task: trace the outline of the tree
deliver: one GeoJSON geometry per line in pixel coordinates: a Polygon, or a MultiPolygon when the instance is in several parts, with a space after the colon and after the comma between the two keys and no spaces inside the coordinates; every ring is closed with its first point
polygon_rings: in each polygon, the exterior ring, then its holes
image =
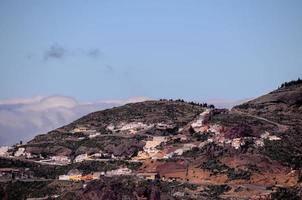
{"type": "Polygon", "coordinates": [[[214,109],[216,107],[212,104],[208,106],[210,107],[208,108],[214,109]]]}

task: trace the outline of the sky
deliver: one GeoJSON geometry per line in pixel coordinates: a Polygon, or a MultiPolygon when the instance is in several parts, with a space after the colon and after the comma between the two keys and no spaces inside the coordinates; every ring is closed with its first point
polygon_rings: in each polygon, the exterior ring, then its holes
{"type": "Polygon", "coordinates": [[[302,0],[211,0],[205,1],[195,0],[170,0],[158,1],[136,0],[122,1],[109,0],[83,1],[53,0],[49,1],[31,0],[24,1],[10,0],[0,0],[0,99],[4,99],[37,96],[60,95],[69,96],[82,101],[90,101],[100,99],[122,99],[137,96],[145,96],[151,98],[182,98],[191,100],[208,99],[240,99],[258,96],[274,89],[284,81],[295,79],[302,76],[302,0]]]}
{"type": "Polygon", "coordinates": [[[46,132],[68,123],[90,112],[124,104],[149,99],[169,98],[199,101],[209,101],[221,106],[230,107],[245,100],[259,96],[275,89],[282,83],[302,76],[302,0],[131,0],[75,0],[0,0],[0,145],[9,145],[20,140],[28,140],[38,134],[46,132]]]}

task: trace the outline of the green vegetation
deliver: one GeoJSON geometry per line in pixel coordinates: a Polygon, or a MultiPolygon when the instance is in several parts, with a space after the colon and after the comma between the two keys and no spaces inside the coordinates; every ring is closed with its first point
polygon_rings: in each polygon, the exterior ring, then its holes
{"type": "Polygon", "coordinates": [[[218,113],[212,116],[210,120],[210,123],[220,124],[224,126],[229,127],[228,133],[227,134],[229,138],[241,137],[258,136],[262,133],[264,132],[264,130],[275,132],[277,130],[277,126],[266,121],[255,118],[247,115],[243,115],[238,113],[228,112],[229,113],[222,112],[224,113],[218,113]]]}
{"type": "Polygon", "coordinates": [[[95,161],[85,161],[62,166],[48,165],[42,165],[37,163],[25,161],[5,159],[6,158],[0,158],[0,166],[2,167],[25,168],[30,168],[36,178],[37,177],[52,179],[58,178],[59,175],[67,174],[69,170],[74,169],[78,169],[84,173],[85,174],[87,174],[94,171],[108,171],[116,169],[120,167],[127,167],[132,170],[137,170],[141,165],[141,163],[137,163],[129,162],[121,160],[103,162],[95,161]]]}
{"type": "Polygon", "coordinates": [[[189,151],[185,151],[182,155],[182,157],[189,158],[194,158],[194,159],[201,156],[205,156],[210,159],[214,158],[215,159],[222,155],[227,151],[227,149],[214,143],[211,143],[207,144],[201,148],[197,147],[194,147],[190,150],[189,151]]]}
{"type": "Polygon", "coordinates": [[[284,188],[278,187],[276,192],[272,193],[272,200],[286,200],[284,199],[293,200],[301,200],[301,196],[299,196],[298,191],[293,188],[284,188]]]}
{"type": "Polygon", "coordinates": [[[100,133],[107,133],[106,128],[108,124],[116,124],[122,122],[128,122],[141,121],[145,123],[151,123],[172,122],[179,126],[184,125],[191,121],[199,114],[205,109],[199,105],[192,105],[188,103],[184,102],[170,101],[145,101],[147,102],[134,103],[128,104],[123,106],[105,110],[92,113],[83,117],[67,126],[63,127],[67,132],[77,125],[82,125],[88,127],[95,127],[103,132],[100,133]]]}
{"type": "Polygon", "coordinates": [[[300,132],[296,130],[292,129],[294,130],[290,130],[283,134],[283,136],[282,140],[277,141],[273,141],[265,140],[264,143],[264,148],[262,149],[262,153],[274,160],[277,160],[284,164],[292,167],[296,169],[302,167],[302,148],[301,150],[302,142],[302,136],[300,132]]]}
{"type": "Polygon", "coordinates": [[[294,80],[287,82],[282,83],[280,87],[282,88],[287,87],[294,85],[297,85],[302,84],[302,80],[299,78],[296,80],[294,80]]]}
{"type": "Polygon", "coordinates": [[[213,134],[208,132],[204,133],[195,132],[191,134],[192,138],[196,140],[197,141],[201,142],[206,141],[209,137],[210,136],[213,134]]]}
{"type": "Polygon", "coordinates": [[[5,182],[7,183],[1,182],[0,183],[0,199],[11,199],[15,200],[31,198],[39,198],[48,196],[51,200],[50,196],[54,195],[61,194],[63,190],[70,191],[82,188],[82,183],[77,182],[63,181],[55,181],[57,180],[51,181],[47,180],[43,181],[39,180],[41,181],[33,181],[27,182],[23,181],[5,182]]]}
{"type": "Polygon", "coordinates": [[[249,169],[247,170],[237,169],[231,168],[224,164],[223,164],[218,160],[214,158],[212,159],[210,159],[206,162],[202,163],[200,167],[207,170],[211,171],[214,175],[221,174],[227,174],[229,180],[233,180],[242,179],[249,180],[252,174],[250,170],[249,169]]]}
{"type": "Polygon", "coordinates": [[[202,193],[202,196],[205,196],[210,198],[211,199],[215,198],[216,199],[220,199],[217,197],[225,192],[229,191],[231,188],[230,186],[223,184],[225,185],[208,185],[202,193]]]}
{"type": "Polygon", "coordinates": [[[37,181],[30,182],[14,181],[16,182],[4,183],[0,183],[0,199],[5,199],[5,197],[8,199],[14,199],[16,200],[21,199],[25,199],[31,197],[44,197],[48,195],[56,193],[55,192],[54,188],[49,188],[47,187],[50,182],[51,181],[37,181]]]}
{"type": "Polygon", "coordinates": [[[241,179],[250,180],[250,178],[252,174],[250,171],[246,170],[239,169],[229,168],[227,171],[227,175],[230,180],[234,180],[241,179]]]}
{"type": "Polygon", "coordinates": [[[167,101],[174,102],[172,101],[177,102],[187,103],[192,105],[199,106],[206,108],[210,108],[214,109],[216,107],[212,104],[202,103],[190,101],[191,102],[186,101],[182,99],[175,99],[177,100],[169,99],[170,100],[166,99],[161,99],[158,101],[167,101]]]}

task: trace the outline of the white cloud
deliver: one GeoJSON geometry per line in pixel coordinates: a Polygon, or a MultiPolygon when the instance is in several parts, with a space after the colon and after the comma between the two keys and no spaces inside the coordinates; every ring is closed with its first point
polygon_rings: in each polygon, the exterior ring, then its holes
{"type": "Polygon", "coordinates": [[[137,97],[124,100],[102,100],[90,103],[79,103],[74,98],[61,96],[51,96],[47,97],[37,96],[38,97],[29,98],[9,99],[0,101],[0,145],[9,145],[21,141],[19,140],[28,141],[38,134],[44,133],[69,123],[88,113],[128,103],[148,100],[148,98],[141,97],[137,97]]]}
{"type": "MultiPolygon", "coordinates": [[[[38,134],[46,133],[51,130],[55,129],[71,122],[81,117],[82,116],[95,111],[122,105],[128,103],[145,101],[150,99],[143,97],[137,97],[121,100],[111,99],[113,100],[98,100],[100,101],[82,103],[70,97],[60,96],[50,96],[46,97],[40,96],[35,96],[37,97],[28,98],[8,99],[0,101],[0,145],[9,145],[21,141],[19,140],[28,141],[38,134]]],[[[230,108],[250,99],[239,100],[211,99],[211,100],[205,101],[219,108],[230,108]]]]}
{"type": "Polygon", "coordinates": [[[8,99],[0,100],[0,106],[3,105],[8,105],[21,104],[25,104],[38,102],[45,97],[41,96],[33,96],[35,97],[27,98],[20,98],[8,99]]]}
{"type": "Polygon", "coordinates": [[[49,96],[51,97],[47,97],[40,99],[40,101],[33,102],[22,106],[21,110],[30,111],[41,111],[50,109],[55,108],[63,108],[70,109],[77,106],[78,104],[78,102],[74,99],[69,97],[57,96],[49,96]]]}

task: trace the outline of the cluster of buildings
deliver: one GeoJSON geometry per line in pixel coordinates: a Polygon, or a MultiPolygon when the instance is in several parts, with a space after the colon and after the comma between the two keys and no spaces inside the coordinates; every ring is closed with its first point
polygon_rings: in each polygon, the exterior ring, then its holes
{"type": "Polygon", "coordinates": [[[10,155],[9,150],[12,148],[7,146],[3,146],[1,147],[0,148],[0,156],[4,157],[8,157],[10,155]]]}
{"type": "Polygon", "coordinates": [[[157,147],[163,143],[165,143],[167,141],[167,137],[161,136],[155,136],[151,138],[153,139],[152,140],[148,140],[143,148],[143,150],[138,152],[138,155],[134,158],[133,159],[137,160],[152,159],[158,159],[158,155],[159,151],[157,147]]]}
{"type": "Polygon", "coordinates": [[[78,126],[74,128],[71,132],[72,133],[85,133],[89,131],[90,131],[90,129],[84,126],[78,126]]]}
{"type": "MultiPolygon", "coordinates": [[[[82,133],[88,136],[88,138],[94,138],[100,135],[99,131],[98,133],[97,130],[85,127],[86,126],[78,126],[74,128],[71,132],[72,133],[82,133]]],[[[85,137],[80,137],[80,139],[85,139],[85,137]]]]}
{"type": "Polygon", "coordinates": [[[23,157],[30,159],[28,158],[32,158],[34,157],[30,154],[32,153],[26,152],[26,151],[24,147],[21,147],[17,149],[18,150],[14,152],[14,156],[16,157],[25,156],[23,157]]]}
{"type": "Polygon", "coordinates": [[[131,134],[129,135],[135,134],[140,131],[148,129],[154,126],[153,124],[149,125],[141,122],[131,122],[129,123],[121,123],[115,126],[116,125],[111,124],[107,126],[107,130],[111,131],[113,133],[118,133],[131,134]]]}
{"type": "MultiPolygon", "coordinates": [[[[190,125],[194,130],[200,134],[210,134],[207,140],[200,143],[201,144],[192,143],[188,143],[184,144],[180,147],[171,151],[166,151],[164,152],[159,150],[158,147],[163,143],[167,142],[169,139],[169,137],[153,137],[153,140],[146,141],[146,145],[144,146],[143,151],[140,151],[134,159],[142,160],[147,159],[168,159],[174,156],[181,156],[184,152],[192,150],[193,147],[201,148],[210,143],[214,142],[219,145],[223,146],[228,145],[235,149],[239,149],[244,146],[247,142],[252,140],[256,146],[264,146],[264,139],[271,140],[281,140],[281,138],[271,134],[267,131],[263,134],[262,134],[260,138],[252,137],[238,137],[230,139],[224,136],[226,131],[224,127],[218,124],[209,125],[205,123],[205,119],[206,120],[210,113],[211,109],[207,109],[201,113],[195,121],[190,125]]],[[[179,134],[172,137],[175,138],[179,137],[180,141],[187,141],[187,135],[179,134]]],[[[158,125],[164,129],[168,128],[166,124],[160,125],[162,124],[158,125]]]]}
{"type": "Polygon", "coordinates": [[[5,157],[21,157],[21,156],[29,159],[30,158],[34,158],[35,156],[28,152],[25,151],[27,150],[23,147],[18,147],[21,145],[17,145],[16,148],[5,146],[0,147],[0,156],[5,157]]]}
{"type": "Polygon", "coordinates": [[[125,168],[119,168],[114,170],[103,172],[93,172],[89,174],[83,175],[79,170],[75,169],[70,170],[66,175],[61,175],[59,176],[59,180],[78,181],[87,181],[100,179],[101,176],[109,176],[107,177],[126,175],[131,175],[132,173],[132,172],[129,168],[123,167],[125,168]]]}
{"type": "Polygon", "coordinates": [[[103,151],[98,151],[100,152],[89,155],[87,153],[83,154],[77,155],[73,161],[74,162],[82,162],[86,160],[113,160],[117,158],[112,154],[111,155],[106,153],[101,152],[103,151]]]}
{"type": "Polygon", "coordinates": [[[208,130],[215,133],[215,135],[212,139],[211,137],[212,140],[217,142],[220,145],[229,145],[235,149],[238,149],[246,144],[247,141],[253,141],[256,147],[261,146],[261,147],[264,146],[264,140],[271,140],[269,141],[277,140],[281,140],[281,138],[277,136],[273,135],[266,131],[259,137],[261,138],[253,137],[239,137],[231,139],[226,138],[224,135],[224,133],[223,128],[219,127],[219,125],[214,125],[214,126],[209,129],[208,130]]]}
{"type": "Polygon", "coordinates": [[[28,159],[32,159],[32,161],[39,163],[53,165],[66,165],[71,163],[71,159],[69,157],[65,156],[50,156],[50,157],[45,159],[43,156],[39,155],[31,154],[29,151],[28,153],[24,147],[22,147],[16,148],[15,152],[11,147],[0,147],[0,156],[4,157],[19,158],[19,157],[28,159]]]}
{"type": "Polygon", "coordinates": [[[17,147],[19,148],[16,148],[5,146],[0,147],[0,156],[3,157],[23,157],[28,159],[33,158],[37,157],[36,156],[31,154],[31,153],[25,151],[27,150],[23,147],[19,147],[17,146],[21,146],[19,145],[15,146],[17,147]]]}
{"type": "Polygon", "coordinates": [[[204,124],[205,126],[204,122],[206,118],[210,113],[211,109],[206,109],[204,112],[200,113],[200,114],[196,120],[191,124],[191,126],[195,132],[203,132],[204,130],[204,124]]]}
{"type": "Polygon", "coordinates": [[[272,141],[281,140],[281,138],[277,136],[273,135],[267,131],[264,131],[266,132],[262,134],[259,140],[258,138],[255,142],[256,146],[264,146],[264,140],[266,139],[272,141]]]}
{"type": "Polygon", "coordinates": [[[59,176],[59,180],[77,181],[85,181],[96,180],[100,178],[101,174],[100,172],[94,172],[90,174],[84,175],[80,171],[76,169],[74,169],[70,170],[67,174],[68,175],[61,175],[59,176]]]}
{"type": "Polygon", "coordinates": [[[134,122],[124,123],[124,122],[117,125],[110,124],[105,128],[113,133],[119,133],[128,134],[132,135],[138,133],[138,132],[153,128],[155,127],[156,129],[161,130],[171,129],[174,128],[174,125],[162,123],[152,124],[147,124],[140,122],[134,122]]]}
{"type": "Polygon", "coordinates": [[[171,124],[162,123],[158,123],[154,125],[156,129],[160,130],[164,130],[171,129],[175,128],[175,125],[171,124]]]}
{"type": "Polygon", "coordinates": [[[71,163],[71,159],[69,157],[65,156],[52,156],[48,159],[43,159],[36,161],[36,162],[48,164],[53,165],[66,165],[71,163]]]}
{"type": "Polygon", "coordinates": [[[66,175],[61,175],[59,176],[59,180],[76,181],[88,181],[100,179],[101,176],[105,176],[109,177],[118,176],[132,175],[135,176],[148,180],[153,180],[160,176],[159,175],[157,172],[143,172],[133,173],[130,169],[126,167],[122,167],[114,170],[103,172],[93,172],[89,174],[83,175],[79,170],[75,169],[70,170],[66,175]]]}
{"type": "Polygon", "coordinates": [[[192,143],[185,143],[187,144],[183,144],[183,146],[167,154],[162,158],[167,159],[168,159],[176,155],[176,156],[180,156],[185,152],[191,150],[195,147],[196,147],[198,146],[192,143]]]}
{"type": "MultiPolygon", "coordinates": [[[[208,115],[209,115],[211,110],[207,108],[207,110],[200,114],[198,118],[191,124],[191,128],[193,128],[195,132],[199,132],[200,134],[204,134],[213,133],[210,138],[208,138],[207,142],[209,143],[214,142],[218,144],[223,146],[225,145],[229,145],[235,149],[239,149],[241,147],[245,145],[247,140],[253,140],[255,146],[262,146],[264,145],[264,141],[265,139],[270,140],[281,140],[281,138],[274,135],[271,135],[269,132],[265,131],[266,132],[259,137],[261,138],[251,137],[239,137],[230,139],[226,137],[225,137],[224,133],[225,133],[224,127],[218,124],[210,125],[205,124],[204,121],[208,115]]],[[[203,145],[204,143],[200,144],[203,145]]]]}
{"type": "MultiPolygon", "coordinates": [[[[224,135],[225,131],[223,126],[217,124],[211,125],[206,124],[205,121],[207,117],[210,113],[211,109],[207,109],[199,115],[197,119],[192,122],[190,126],[196,133],[203,134],[209,134],[208,140],[201,142],[184,143],[188,141],[188,137],[179,130],[180,134],[168,137],[164,136],[152,136],[151,139],[147,140],[142,151],[139,151],[137,156],[133,158],[133,161],[138,161],[148,159],[168,159],[174,156],[181,156],[184,152],[192,150],[194,148],[202,148],[206,145],[214,142],[220,145],[229,145],[235,149],[238,149],[246,144],[246,140],[251,138],[244,137],[229,139],[224,135]],[[183,144],[169,149],[160,150],[160,146],[174,138],[176,138],[183,142],[183,144]]],[[[134,174],[130,169],[126,167],[104,172],[94,172],[84,175],[79,170],[71,170],[68,174],[59,176],[59,180],[80,181],[87,181],[99,179],[102,176],[109,176],[134,175],[146,179],[154,180],[157,176],[157,172],[147,173],[138,173],[134,174]]],[[[100,151],[91,155],[86,154],[81,154],[76,156],[73,161],[68,156],[51,156],[47,159],[39,157],[35,162],[57,165],[67,165],[73,162],[82,162],[86,160],[115,159],[115,156],[107,154],[100,151]]],[[[162,123],[154,124],[145,124],[141,122],[131,122],[129,123],[122,123],[116,126],[111,124],[107,126],[107,130],[111,131],[112,133],[135,134],[141,131],[149,129],[153,127],[160,130],[164,130],[174,128],[174,126],[172,125],[162,123]]],[[[23,146],[17,146],[16,150],[12,151],[11,147],[0,147],[0,156],[9,156],[31,158],[37,158],[36,155],[31,155],[23,146]]],[[[22,170],[9,168],[0,168],[0,177],[5,177],[10,176],[23,178],[27,176],[22,170]]],[[[85,137],[94,138],[100,135],[100,133],[93,129],[82,126],[77,126],[70,132],[75,133],[83,133],[85,137]]],[[[282,139],[266,131],[260,138],[252,138],[256,146],[264,146],[264,140],[280,140],[282,139]]]]}

